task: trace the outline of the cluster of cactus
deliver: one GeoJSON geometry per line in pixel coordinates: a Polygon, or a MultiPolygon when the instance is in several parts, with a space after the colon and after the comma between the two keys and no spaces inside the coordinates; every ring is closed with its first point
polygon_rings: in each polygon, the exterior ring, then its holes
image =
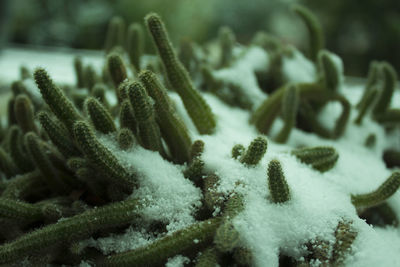
{"type": "MultiPolygon", "coordinates": [[[[194,140],[169,95],[170,90],[177,92],[199,135],[209,135],[218,130],[218,121],[200,90],[214,94],[229,105],[249,110],[253,108],[251,100],[245,99],[244,88],[217,79],[213,74],[214,69],[229,68],[238,58],[234,52],[235,36],[229,28],[222,28],[216,46],[220,53],[218,60],[207,59],[208,51],[189,41],[183,42],[178,53],[173,48],[162,20],[157,14],[152,13],[145,17],[145,24],[158,52],[158,58],[144,58],[144,30],[140,23],[131,24],[126,31],[123,20],[115,17],[110,23],[105,49],[107,54],[105,66],[100,75],[91,65],[84,66],[81,58],[76,58],[74,64],[77,80],[76,85],[60,86],[53,82],[46,70],[38,67],[32,75],[25,67],[21,71],[21,80],[11,84],[13,95],[9,102],[7,127],[2,127],[0,153],[0,264],[21,264],[27,261],[33,265],[58,264],[78,264],[83,261],[102,266],[158,266],[177,254],[188,256],[196,266],[209,266],[237,264],[244,266],[254,266],[252,250],[243,243],[234,223],[235,217],[245,209],[245,195],[239,190],[226,193],[218,190],[220,179],[217,173],[209,171],[202,157],[205,144],[202,140],[194,140]],[[136,145],[154,151],[172,164],[182,165],[182,174],[203,192],[202,206],[195,215],[197,223],[167,235],[162,225],[155,230],[161,237],[148,245],[127,252],[105,255],[93,248],[79,248],[79,240],[119,233],[129,225],[140,222],[141,210],[148,204],[148,200],[131,198],[131,194],[140,187],[139,174],[125,167],[102,141],[101,135],[111,136],[122,150],[129,151],[136,145]],[[36,97],[22,80],[33,78],[43,98],[36,97]],[[118,104],[112,105],[107,97],[113,90],[118,104]]],[[[330,52],[323,50],[323,38],[320,26],[310,11],[297,5],[294,10],[303,19],[309,30],[310,40],[309,59],[314,62],[318,71],[318,79],[312,83],[289,83],[281,73],[282,58],[291,53],[283,43],[265,33],[258,34],[253,43],[262,47],[271,55],[271,66],[267,73],[258,73],[260,87],[270,96],[252,112],[250,121],[261,134],[246,148],[239,144],[232,147],[231,156],[247,169],[259,165],[267,150],[268,144],[266,137],[275,119],[281,117],[284,123],[278,135],[270,138],[279,143],[287,143],[293,128],[315,133],[323,138],[337,139],[342,136],[349,121],[351,103],[340,93],[341,74],[330,52]],[[339,102],[343,109],[332,130],[327,129],[317,120],[317,114],[330,100],[339,102]]],[[[400,120],[400,111],[389,108],[397,75],[389,63],[372,63],[365,92],[358,105],[359,115],[354,123],[360,125],[370,108],[373,120],[386,125],[400,120]]],[[[338,223],[335,233],[336,241],[333,245],[321,240],[303,240],[309,251],[305,261],[289,260],[292,266],[307,266],[317,261],[336,266],[345,259],[357,234],[349,220],[344,219],[338,223]]],[[[351,195],[351,201],[361,216],[372,212],[386,219],[387,224],[397,223],[397,219],[386,200],[400,187],[400,172],[395,172],[375,191],[367,194],[351,195]]],[[[266,201],[278,205],[291,205],[291,188],[287,182],[279,160],[273,158],[267,165],[265,188],[269,192],[266,201]]],[[[319,172],[326,172],[334,167],[339,156],[334,147],[321,146],[296,148],[289,154],[319,172]]],[[[400,165],[400,152],[388,151],[384,158],[389,164],[400,165]]],[[[238,182],[237,187],[247,188],[245,182],[238,182]]]]}

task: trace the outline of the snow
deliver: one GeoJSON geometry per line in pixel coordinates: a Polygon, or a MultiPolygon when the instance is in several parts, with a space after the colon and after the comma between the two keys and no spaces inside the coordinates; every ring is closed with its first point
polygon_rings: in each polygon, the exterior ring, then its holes
{"type": "MultiPolygon", "coordinates": [[[[306,254],[306,242],[317,239],[334,242],[334,232],[338,222],[344,219],[353,222],[353,227],[358,233],[353,245],[351,254],[346,258],[345,266],[400,266],[400,230],[392,227],[372,227],[358,217],[357,212],[350,200],[350,195],[372,192],[392,173],[381,160],[383,151],[390,147],[399,148],[398,131],[386,134],[382,127],[366,116],[362,125],[358,126],[352,123],[358,112],[352,107],[350,120],[343,137],[335,141],[320,138],[314,134],[294,129],[287,144],[275,144],[268,136],[268,148],[266,154],[257,166],[247,167],[230,157],[231,149],[236,144],[243,144],[246,148],[253,139],[260,135],[254,127],[248,123],[251,112],[228,106],[211,94],[203,94],[217,119],[217,128],[213,135],[199,135],[176,93],[171,92],[170,95],[180,116],[188,127],[192,140],[201,139],[206,143],[203,157],[206,173],[216,173],[220,178],[220,184],[217,190],[226,193],[239,190],[244,196],[245,209],[233,219],[234,226],[239,232],[242,244],[252,251],[256,266],[278,266],[279,253],[291,256],[299,260],[306,254]],[[334,168],[324,173],[319,172],[302,163],[289,153],[293,148],[301,145],[312,146],[333,146],[340,156],[334,168]],[[291,200],[282,204],[275,204],[270,201],[267,183],[267,165],[273,159],[278,159],[281,163],[291,194],[291,200]],[[377,141],[376,145],[372,150],[364,146],[365,138],[371,133],[375,133],[377,141]]],[[[146,150],[138,146],[126,151],[119,150],[113,135],[102,135],[101,139],[127,169],[138,174],[140,186],[131,197],[145,199],[151,204],[142,211],[143,224],[154,219],[165,223],[170,234],[195,222],[194,214],[201,204],[201,191],[181,175],[182,167],[165,161],[158,153],[146,150]]],[[[239,83],[258,105],[268,97],[258,88],[253,71],[263,65],[268,66],[268,55],[256,47],[252,47],[229,69],[218,70],[214,74],[221,78],[239,83]]],[[[146,245],[160,237],[145,232],[143,228],[131,226],[124,234],[83,241],[87,245],[97,247],[106,254],[124,251],[146,245]]],[[[294,82],[310,82],[316,79],[315,67],[296,49],[291,58],[284,57],[283,70],[287,80],[294,82]]],[[[54,58],[35,63],[46,67],[57,82],[74,82],[72,68],[56,66],[51,62],[58,60],[54,58]]],[[[325,107],[319,118],[328,127],[333,127],[334,120],[340,114],[341,106],[333,103],[325,107]]],[[[353,105],[359,100],[363,87],[343,85],[341,90],[353,105]]],[[[183,266],[189,259],[179,255],[168,260],[167,266],[183,266]]],[[[400,194],[398,192],[387,201],[399,215],[400,213],[400,194]]],[[[12,51],[0,59],[0,75],[7,61],[16,56],[12,51]]],[[[272,137],[280,128],[283,122],[277,118],[271,132],[272,137]]],[[[18,69],[19,65],[11,65],[7,69],[18,69]]],[[[399,95],[397,91],[394,98],[398,104],[399,95]]]]}

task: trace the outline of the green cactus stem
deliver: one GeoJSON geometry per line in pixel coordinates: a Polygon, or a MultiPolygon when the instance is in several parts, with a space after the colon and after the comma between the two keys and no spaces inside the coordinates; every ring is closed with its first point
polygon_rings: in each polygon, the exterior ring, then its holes
{"type": "Polygon", "coordinates": [[[121,83],[125,81],[127,78],[127,73],[125,65],[120,55],[116,53],[110,53],[107,58],[107,62],[108,70],[114,86],[119,103],[123,100],[118,89],[121,83]]]}
{"type": "Polygon", "coordinates": [[[216,247],[212,246],[202,251],[200,255],[196,258],[196,262],[195,267],[203,267],[218,266],[218,253],[215,248],[216,247]]]}
{"type": "Polygon", "coordinates": [[[173,49],[163,22],[157,14],[151,13],[146,16],[145,21],[149,31],[157,48],[160,57],[163,63],[169,81],[172,87],[180,96],[186,109],[200,134],[211,134],[216,126],[216,122],[210,107],[194,87],[188,73],[183,66],[177,57],[173,49]]]}
{"type": "Polygon", "coordinates": [[[220,224],[222,220],[219,216],[202,222],[196,223],[174,233],[157,240],[149,245],[130,251],[118,254],[112,255],[106,258],[102,266],[146,266],[144,265],[155,266],[163,263],[169,258],[175,255],[190,253],[195,253],[199,248],[203,248],[211,244],[216,230],[220,224]]]}
{"type": "Polygon", "coordinates": [[[130,191],[137,186],[136,178],[134,174],[130,173],[121,165],[113,154],[105,147],[101,144],[95,135],[93,131],[87,123],[83,121],[77,121],[74,126],[74,133],[75,139],[79,147],[83,153],[93,165],[107,177],[112,182],[120,186],[126,191],[130,191]]]}
{"type": "Polygon", "coordinates": [[[137,73],[141,70],[141,58],[143,54],[144,50],[144,31],[142,25],[138,23],[133,23],[128,27],[126,45],[126,50],[129,56],[131,64],[133,65],[137,73]]]}
{"type": "Polygon", "coordinates": [[[71,139],[67,130],[63,125],[51,117],[50,114],[45,111],[40,111],[37,116],[43,128],[46,132],[52,142],[63,155],[67,158],[75,156],[80,155],[80,153],[76,146],[71,139]]]}
{"type": "Polygon", "coordinates": [[[318,62],[319,70],[321,71],[322,77],[321,76],[325,89],[333,91],[337,91],[340,85],[340,79],[341,79],[339,70],[335,62],[331,53],[325,50],[321,50],[318,54],[318,62]]]}
{"type": "Polygon", "coordinates": [[[125,128],[123,128],[118,131],[117,140],[119,145],[121,149],[126,150],[130,149],[133,145],[135,141],[135,138],[133,134],[130,129],[125,128]]]}
{"type": "Polygon", "coordinates": [[[106,53],[110,52],[114,47],[118,46],[122,47],[124,43],[125,35],[125,24],[122,18],[117,16],[112,18],[108,26],[108,29],[106,35],[105,45],[105,49],[106,53]]]}
{"type": "Polygon", "coordinates": [[[260,137],[255,138],[251,143],[248,148],[243,154],[240,158],[240,162],[248,166],[254,166],[258,164],[266,152],[267,150],[268,144],[267,139],[264,139],[266,138],[260,136],[260,137]]]}
{"type": "Polygon", "coordinates": [[[339,157],[338,153],[336,151],[333,147],[321,146],[316,147],[308,147],[296,149],[292,150],[291,154],[297,157],[301,162],[311,166],[312,168],[317,170],[323,172],[327,171],[334,167],[339,157]]]}
{"type": "Polygon", "coordinates": [[[23,94],[19,94],[15,99],[14,108],[15,119],[16,118],[18,124],[21,128],[24,133],[31,131],[34,132],[38,132],[37,128],[34,122],[34,108],[32,103],[30,99],[27,95],[23,94]]]}
{"type": "Polygon", "coordinates": [[[361,125],[367,111],[372,105],[373,101],[375,100],[378,93],[378,90],[375,88],[371,88],[365,95],[365,100],[360,103],[359,109],[359,113],[354,122],[355,124],[360,125],[361,125]]]}
{"type": "Polygon", "coordinates": [[[70,189],[67,185],[62,179],[60,175],[57,171],[49,158],[48,154],[41,143],[39,138],[35,133],[29,132],[24,136],[25,142],[25,146],[26,146],[30,156],[30,158],[38,169],[39,169],[43,176],[43,182],[47,184],[49,188],[53,191],[63,195],[68,193],[70,189]]]}
{"type": "Polygon", "coordinates": [[[219,29],[218,39],[220,48],[220,59],[219,66],[222,68],[227,67],[232,63],[233,57],[233,50],[236,40],[235,36],[231,29],[228,27],[224,26],[219,29]]]}
{"type": "Polygon", "coordinates": [[[2,264],[14,262],[24,256],[34,254],[41,250],[48,249],[58,244],[65,244],[74,241],[86,238],[96,231],[105,228],[127,224],[138,218],[138,214],[141,204],[138,200],[132,199],[110,204],[106,206],[93,209],[87,211],[69,218],[64,219],[26,234],[8,243],[0,245],[0,263],[2,264]]]}
{"type": "Polygon", "coordinates": [[[7,178],[9,178],[19,173],[20,173],[20,171],[17,166],[14,162],[12,158],[9,153],[7,153],[4,149],[0,147],[0,172],[4,173],[7,178]]]}
{"type": "Polygon", "coordinates": [[[267,174],[268,178],[268,186],[270,193],[272,202],[275,203],[284,203],[290,200],[291,196],[290,195],[289,187],[284,176],[280,162],[277,160],[271,160],[268,166],[268,170],[267,174]]]}
{"type": "Polygon", "coordinates": [[[352,203],[357,209],[371,207],[381,204],[383,202],[393,195],[396,192],[400,185],[400,172],[395,172],[388,178],[387,178],[385,182],[374,191],[370,193],[354,195],[351,195],[351,199],[352,203]]]}
{"type": "Polygon", "coordinates": [[[34,168],[34,166],[32,162],[24,150],[23,136],[20,128],[16,126],[12,126],[10,129],[10,137],[9,141],[10,149],[10,155],[13,160],[18,168],[23,171],[26,172],[32,171],[34,168]]]}
{"type": "Polygon", "coordinates": [[[1,196],[1,197],[5,198],[16,199],[23,199],[36,192],[36,191],[40,191],[43,187],[43,180],[41,172],[38,170],[33,170],[35,171],[28,172],[21,175],[18,175],[8,182],[1,196]]]}
{"type": "Polygon", "coordinates": [[[137,122],[134,113],[133,109],[129,100],[130,99],[124,99],[121,105],[119,117],[120,121],[120,124],[121,128],[126,128],[130,129],[133,134],[136,135],[137,131],[137,122]]]}
{"type": "Polygon", "coordinates": [[[324,40],[322,28],[318,20],[312,12],[307,8],[303,6],[299,5],[293,5],[292,9],[303,21],[308,29],[309,39],[309,47],[308,56],[312,61],[316,62],[318,57],[318,53],[324,46],[324,40]]]}
{"type": "Polygon", "coordinates": [[[276,142],[281,143],[285,143],[288,139],[290,135],[292,129],[296,123],[296,117],[299,104],[299,98],[298,89],[295,85],[286,87],[285,92],[283,96],[282,111],[282,116],[284,123],[283,127],[280,131],[275,139],[276,142]]]}
{"type": "Polygon", "coordinates": [[[383,88],[379,95],[379,97],[372,111],[374,116],[378,115],[383,114],[388,110],[397,81],[397,74],[395,70],[389,63],[385,62],[381,64],[382,72],[384,84],[383,88]]]}
{"type": "Polygon", "coordinates": [[[34,75],[35,80],[38,87],[39,88],[43,98],[57,118],[64,123],[68,130],[72,133],[73,129],[73,125],[76,121],[81,119],[81,117],[76,109],[71,102],[65,95],[61,89],[57,86],[56,86],[47,73],[44,69],[39,68],[35,70],[34,75]]]}
{"type": "Polygon", "coordinates": [[[102,133],[106,134],[111,133],[116,131],[116,127],[113,119],[110,113],[109,112],[99,101],[92,97],[88,97],[85,101],[85,109],[91,120],[96,130],[102,133]]]}
{"type": "Polygon", "coordinates": [[[245,147],[244,146],[240,144],[237,144],[233,146],[231,151],[231,155],[233,159],[237,159],[242,156],[245,151],[245,147]]]}
{"type": "Polygon", "coordinates": [[[148,93],[155,102],[154,106],[157,113],[156,117],[163,137],[168,146],[168,147],[173,159],[178,163],[188,162],[190,159],[190,151],[192,142],[187,129],[185,125],[179,117],[174,108],[169,97],[168,97],[166,89],[157,78],[155,74],[147,70],[146,70],[139,73],[139,78],[148,93]]]}
{"type": "Polygon", "coordinates": [[[74,67],[76,79],[76,86],[79,88],[83,88],[84,86],[84,80],[83,67],[82,58],[78,56],[77,55],[74,59],[74,67]]]}
{"type": "Polygon", "coordinates": [[[380,64],[376,61],[372,61],[369,66],[369,69],[367,77],[367,81],[365,87],[364,92],[361,98],[357,104],[356,103],[356,108],[359,109],[363,104],[364,106],[365,99],[366,101],[367,93],[374,87],[376,87],[378,82],[379,82],[381,74],[381,68],[380,64]]]}
{"type": "Polygon", "coordinates": [[[161,139],[161,135],[159,127],[156,121],[154,107],[151,100],[142,84],[137,82],[133,82],[129,84],[128,89],[129,98],[134,111],[135,118],[137,123],[138,135],[139,143],[145,148],[151,150],[160,152],[161,155],[165,155],[164,149],[162,145],[161,139]]]}

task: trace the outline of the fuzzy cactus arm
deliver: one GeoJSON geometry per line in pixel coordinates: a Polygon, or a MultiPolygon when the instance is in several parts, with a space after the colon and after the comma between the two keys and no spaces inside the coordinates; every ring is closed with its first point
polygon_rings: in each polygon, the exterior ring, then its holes
{"type": "Polygon", "coordinates": [[[126,200],[124,201],[115,203],[105,206],[89,210],[80,214],[59,221],[26,234],[8,243],[0,245],[0,263],[4,264],[13,262],[27,255],[35,254],[38,251],[47,249],[58,244],[65,244],[69,242],[83,239],[98,230],[129,223],[138,218],[138,214],[141,204],[138,200],[126,200]]]}
{"type": "Polygon", "coordinates": [[[318,60],[319,68],[322,74],[323,83],[325,88],[328,90],[333,91],[337,91],[338,88],[340,84],[340,75],[341,75],[332,55],[328,51],[322,50],[318,53],[318,60]]]}
{"type": "Polygon", "coordinates": [[[351,200],[353,204],[356,208],[372,207],[380,204],[394,194],[400,186],[400,172],[395,172],[388,178],[387,178],[385,182],[381,185],[374,191],[370,193],[355,195],[351,195],[351,200]]]}
{"type": "Polygon", "coordinates": [[[131,130],[130,130],[126,128],[123,128],[119,130],[117,136],[117,140],[119,145],[122,150],[127,150],[132,147],[135,141],[135,138],[131,130]]]}
{"type": "Polygon", "coordinates": [[[233,159],[237,159],[241,157],[245,151],[245,147],[244,146],[240,144],[237,144],[233,146],[231,151],[231,155],[233,159]]]}
{"type": "Polygon", "coordinates": [[[134,82],[129,84],[128,89],[129,98],[134,111],[134,115],[137,123],[137,127],[138,131],[139,141],[142,146],[147,149],[160,152],[161,155],[165,155],[161,140],[161,134],[159,126],[156,120],[155,112],[153,104],[151,99],[148,95],[143,85],[138,82],[134,82]]]}
{"type": "Polygon", "coordinates": [[[380,78],[381,74],[381,68],[380,64],[376,61],[372,61],[370,64],[368,73],[367,77],[367,81],[365,87],[364,92],[361,98],[357,104],[356,103],[356,108],[359,109],[364,103],[366,101],[367,93],[376,85],[380,78]]]}
{"type": "Polygon", "coordinates": [[[103,172],[112,182],[124,188],[128,191],[132,190],[137,184],[135,175],[130,173],[120,164],[116,158],[106,147],[101,144],[95,135],[93,131],[87,123],[83,121],[77,121],[74,126],[74,133],[75,139],[79,147],[83,153],[98,170],[103,172]]]}
{"type": "Polygon", "coordinates": [[[64,194],[68,193],[69,189],[70,189],[61,178],[59,174],[56,170],[54,166],[40,141],[38,136],[32,132],[28,132],[24,137],[25,145],[26,146],[30,156],[30,158],[38,169],[39,169],[43,176],[44,181],[43,182],[47,184],[50,189],[60,194],[64,194]]]}
{"type": "Polygon", "coordinates": [[[263,137],[256,137],[251,143],[248,148],[243,154],[240,159],[240,162],[248,166],[254,166],[258,164],[266,152],[267,150],[268,144],[267,140],[263,137]]]}
{"type": "Polygon", "coordinates": [[[378,89],[374,88],[365,93],[365,100],[360,103],[359,109],[359,113],[354,122],[355,124],[360,125],[361,125],[366,113],[371,106],[374,100],[375,100],[378,93],[378,89]]]}
{"type": "Polygon", "coordinates": [[[33,170],[35,171],[28,172],[22,175],[19,175],[15,177],[7,183],[6,187],[0,196],[3,198],[18,199],[22,199],[30,195],[30,193],[34,192],[41,189],[43,185],[43,179],[41,174],[39,170],[33,170]]]}
{"type": "Polygon", "coordinates": [[[0,172],[2,172],[6,175],[5,176],[9,178],[19,173],[20,171],[18,167],[14,162],[14,161],[9,153],[7,153],[1,146],[0,148],[0,172]]]}
{"type": "Polygon", "coordinates": [[[126,49],[130,59],[131,64],[133,65],[137,73],[141,68],[141,58],[143,54],[144,50],[144,30],[141,24],[137,23],[132,23],[128,28],[127,32],[126,49]]]}
{"type": "Polygon", "coordinates": [[[280,162],[277,160],[271,160],[268,166],[268,187],[271,195],[271,199],[273,203],[283,203],[289,201],[291,197],[289,187],[284,176],[280,162]]]}
{"type": "Polygon", "coordinates": [[[24,133],[31,131],[37,133],[38,131],[36,126],[34,122],[34,108],[32,103],[28,96],[24,94],[20,94],[15,98],[14,109],[15,116],[18,124],[21,128],[24,133]]]}
{"type": "Polygon", "coordinates": [[[284,126],[278,134],[275,141],[279,143],[284,143],[288,140],[291,130],[295,126],[296,122],[296,117],[299,104],[299,96],[298,89],[295,85],[293,86],[288,86],[285,91],[283,98],[282,109],[282,117],[284,121],[284,126]]]}
{"type": "Polygon", "coordinates": [[[309,57],[312,61],[317,62],[318,53],[324,46],[324,40],[322,28],[318,20],[314,14],[307,8],[303,6],[299,5],[293,5],[292,9],[303,21],[308,29],[309,37],[309,57]]]}
{"type": "Polygon", "coordinates": [[[114,52],[114,53],[109,54],[107,58],[107,65],[110,76],[113,83],[119,103],[123,101],[121,94],[119,90],[119,86],[127,79],[127,71],[124,63],[122,58],[119,54],[114,52]]]}
{"type": "Polygon", "coordinates": [[[109,112],[99,101],[92,97],[88,97],[90,98],[87,98],[84,105],[85,109],[91,120],[96,130],[97,130],[102,133],[106,134],[111,133],[116,131],[116,127],[113,119],[110,113],[109,112]]]}
{"type": "Polygon", "coordinates": [[[76,146],[71,139],[67,130],[57,121],[51,118],[50,114],[45,111],[40,111],[37,116],[41,125],[46,132],[52,142],[65,157],[68,158],[74,156],[80,155],[80,153],[76,146]]]}
{"type": "Polygon", "coordinates": [[[389,63],[385,62],[381,64],[381,65],[384,83],[383,89],[380,93],[379,97],[372,111],[374,116],[382,114],[386,112],[390,105],[391,100],[396,86],[397,80],[397,74],[395,70],[389,63]]]}
{"type": "Polygon", "coordinates": [[[101,266],[154,266],[162,263],[170,257],[184,253],[196,252],[200,248],[204,247],[211,244],[216,230],[220,224],[222,219],[219,217],[214,218],[191,225],[170,235],[164,237],[147,246],[139,248],[135,250],[109,256],[101,266]]]}
{"type": "Polygon", "coordinates": [[[23,141],[23,137],[22,132],[20,128],[16,126],[12,126],[10,129],[10,137],[9,141],[10,149],[10,155],[15,162],[18,168],[25,172],[31,171],[35,168],[32,162],[28,156],[27,158],[25,151],[23,150],[24,146],[23,141]]]}
{"type": "Polygon", "coordinates": [[[180,96],[186,109],[200,134],[211,134],[214,130],[216,126],[215,118],[210,107],[200,94],[194,87],[189,75],[177,57],[173,49],[163,22],[157,14],[151,13],[146,16],[145,21],[149,31],[158,50],[159,55],[164,65],[169,81],[174,89],[180,96]]]}
{"type": "Polygon", "coordinates": [[[318,147],[307,147],[303,148],[295,149],[290,153],[295,156],[302,162],[309,165],[314,169],[319,170],[317,171],[323,172],[327,171],[334,167],[339,157],[338,153],[336,151],[333,147],[327,147],[322,146],[318,147]]]}
{"type": "Polygon", "coordinates": [[[131,130],[134,135],[137,133],[137,122],[135,117],[134,112],[129,99],[124,99],[121,105],[119,117],[120,121],[120,124],[121,128],[127,128],[131,130]]]}
{"type": "Polygon", "coordinates": [[[57,86],[54,83],[47,73],[44,69],[39,68],[35,70],[34,75],[35,80],[38,87],[39,88],[43,98],[50,108],[60,121],[62,121],[70,132],[71,134],[73,130],[73,125],[77,120],[81,119],[81,117],[76,109],[71,102],[65,95],[61,89],[57,86]]]}
{"type": "Polygon", "coordinates": [[[196,262],[195,267],[212,267],[219,266],[218,263],[218,253],[214,246],[212,246],[202,251],[200,255],[196,258],[196,262]]]}
{"type": "Polygon", "coordinates": [[[221,68],[226,67],[227,67],[232,63],[233,55],[233,50],[235,43],[235,36],[232,30],[228,27],[221,27],[219,31],[218,38],[220,49],[220,61],[219,65],[221,68]]]}
{"type": "Polygon", "coordinates": [[[74,59],[74,68],[76,79],[76,86],[79,88],[84,88],[83,65],[81,57],[77,56],[74,59]]]}
{"type": "Polygon", "coordinates": [[[125,24],[122,18],[117,16],[116,16],[111,19],[111,20],[108,26],[105,43],[105,49],[106,53],[107,53],[117,46],[121,46],[122,47],[124,42],[125,36],[125,24]]]}
{"type": "Polygon", "coordinates": [[[7,218],[17,220],[33,221],[39,219],[42,215],[41,208],[37,205],[32,204],[23,202],[22,201],[5,198],[0,198],[0,218],[7,218]]]}
{"type": "Polygon", "coordinates": [[[142,72],[139,74],[139,78],[149,94],[155,102],[154,106],[157,113],[156,117],[163,137],[167,144],[173,158],[178,163],[182,163],[190,161],[190,151],[192,142],[187,129],[185,125],[176,113],[165,88],[157,78],[155,74],[147,70],[142,72]]]}

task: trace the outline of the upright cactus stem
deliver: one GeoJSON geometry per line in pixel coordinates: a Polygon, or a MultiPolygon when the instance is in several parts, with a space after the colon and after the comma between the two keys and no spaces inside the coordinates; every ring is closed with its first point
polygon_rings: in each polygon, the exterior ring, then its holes
{"type": "Polygon", "coordinates": [[[143,54],[144,50],[144,31],[142,26],[138,23],[134,23],[129,26],[127,34],[126,47],[127,52],[129,56],[131,64],[133,65],[137,73],[141,70],[141,58],[143,54]]]}
{"type": "Polygon", "coordinates": [[[117,137],[118,143],[121,149],[126,150],[127,150],[132,147],[135,141],[134,135],[133,134],[130,130],[126,128],[123,128],[118,131],[118,135],[117,137]]]}
{"type": "Polygon", "coordinates": [[[83,153],[95,167],[105,175],[110,181],[119,186],[127,191],[131,191],[135,187],[137,186],[136,176],[130,173],[121,165],[113,154],[105,147],[101,144],[90,127],[86,122],[82,121],[77,121],[74,126],[74,133],[75,139],[79,147],[83,153]]]}
{"type": "Polygon", "coordinates": [[[157,113],[156,117],[163,137],[168,146],[173,159],[178,163],[188,162],[190,159],[191,144],[192,142],[187,129],[185,125],[178,116],[171,102],[166,89],[157,78],[155,74],[150,71],[146,70],[139,73],[139,78],[149,95],[153,98],[155,102],[154,106],[157,113]]]}
{"type": "Polygon", "coordinates": [[[21,128],[24,133],[31,131],[36,132],[37,134],[38,131],[36,126],[34,122],[34,108],[32,103],[28,96],[24,94],[21,94],[16,97],[14,105],[14,111],[16,119],[18,124],[21,128]]]}
{"type": "Polygon", "coordinates": [[[105,43],[105,49],[106,53],[107,53],[113,49],[114,47],[118,46],[122,47],[124,43],[125,35],[125,24],[122,18],[120,17],[113,17],[110,22],[108,26],[105,43]]]}
{"type": "Polygon", "coordinates": [[[291,197],[288,185],[284,176],[280,162],[277,160],[271,160],[268,166],[268,186],[271,196],[271,198],[272,202],[277,203],[283,203],[289,201],[291,197]]]}
{"type": "Polygon", "coordinates": [[[47,73],[44,69],[39,68],[35,70],[34,75],[35,80],[38,87],[39,88],[43,98],[55,115],[64,123],[68,130],[72,133],[73,129],[73,125],[76,121],[82,119],[77,110],[59,87],[55,85],[47,73]]]}
{"type": "Polygon", "coordinates": [[[116,53],[113,53],[109,55],[108,54],[107,61],[108,70],[109,72],[112,80],[114,84],[114,86],[116,90],[116,94],[120,102],[122,101],[120,93],[118,89],[121,83],[127,79],[127,75],[126,68],[121,57],[121,56],[116,53]]]}
{"type": "Polygon", "coordinates": [[[228,27],[221,27],[219,31],[219,36],[220,54],[220,67],[228,67],[231,63],[233,59],[233,50],[235,43],[235,36],[231,29],[228,27]]]}
{"type": "Polygon", "coordinates": [[[233,146],[231,151],[231,155],[233,159],[237,159],[242,156],[245,151],[245,147],[244,146],[240,144],[237,144],[233,146]]]}
{"type": "Polygon", "coordinates": [[[296,123],[296,117],[299,104],[299,95],[297,86],[291,85],[286,88],[284,94],[282,101],[282,116],[284,123],[283,127],[276,137],[275,141],[279,143],[285,143],[288,139],[292,129],[296,123]]]}
{"type": "Polygon", "coordinates": [[[316,62],[318,57],[318,53],[324,46],[324,40],[322,28],[318,20],[312,12],[307,8],[303,6],[299,5],[293,5],[292,10],[302,19],[306,26],[308,30],[309,36],[309,57],[312,61],[316,62]]]}
{"type": "Polygon", "coordinates": [[[78,88],[83,88],[84,86],[84,76],[83,65],[81,57],[77,56],[74,59],[74,67],[76,79],[76,84],[78,88]]]}
{"type": "Polygon", "coordinates": [[[372,207],[380,204],[391,196],[397,191],[400,186],[400,172],[394,172],[385,182],[374,191],[370,193],[365,194],[353,195],[351,196],[351,200],[353,204],[356,208],[363,208],[372,207]]]}
{"type": "Polygon", "coordinates": [[[151,13],[146,16],[145,21],[149,31],[158,50],[158,53],[163,63],[170,83],[172,87],[180,96],[186,109],[200,134],[211,134],[216,126],[216,122],[210,107],[194,87],[188,73],[183,66],[177,57],[173,49],[163,22],[159,16],[155,13],[151,13]]]}
{"type": "Polygon", "coordinates": [[[120,118],[120,124],[121,128],[127,128],[131,130],[134,135],[136,135],[137,131],[137,122],[135,117],[134,112],[129,99],[125,99],[122,103],[120,109],[119,120],[120,118]]]}
{"type": "Polygon", "coordinates": [[[240,158],[240,162],[248,166],[253,166],[257,165],[264,155],[266,153],[268,144],[267,140],[263,137],[257,137],[252,141],[247,150],[240,158]]]}
{"type": "Polygon", "coordinates": [[[382,91],[381,91],[378,99],[377,102],[372,111],[374,116],[376,116],[385,113],[388,109],[396,86],[397,80],[397,75],[395,70],[389,63],[385,62],[381,65],[382,69],[382,73],[383,75],[384,85],[382,91]]]}
{"type": "Polygon", "coordinates": [[[80,155],[80,153],[71,139],[66,128],[58,121],[54,120],[46,111],[40,111],[37,116],[41,125],[46,132],[52,142],[65,157],[68,158],[74,156],[80,155]]]}
{"type": "Polygon", "coordinates": [[[336,91],[337,91],[339,86],[340,86],[341,76],[340,78],[341,73],[339,71],[338,67],[334,61],[333,56],[331,53],[325,50],[321,50],[318,54],[318,64],[322,75],[322,79],[324,86],[327,90],[336,91]]]}
{"type": "Polygon", "coordinates": [[[128,89],[129,98],[133,107],[135,116],[137,123],[139,142],[144,148],[160,152],[161,155],[165,155],[164,150],[162,145],[161,136],[160,130],[155,117],[154,107],[143,85],[137,82],[133,82],[129,84],[128,89]]]}
{"type": "Polygon", "coordinates": [[[84,105],[85,105],[86,112],[87,112],[96,130],[100,131],[102,133],[106,134],[111,133],[116,131],[116,127],[112,117],[110,113],[107,110],[99,101],[92,97],[88,97],[90,98],[87,98],[84,105]]]}

